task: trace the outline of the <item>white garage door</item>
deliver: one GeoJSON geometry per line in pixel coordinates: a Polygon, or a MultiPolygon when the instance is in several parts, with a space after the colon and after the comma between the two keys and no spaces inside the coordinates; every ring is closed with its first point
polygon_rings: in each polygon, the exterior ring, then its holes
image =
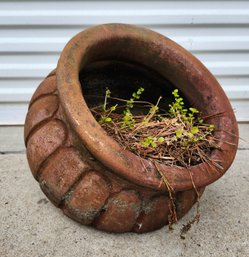
{"type": "Polygon", "coordinates": [[[249,121],[249,1],[243,1],[0,1],[0,124],[23,124],[28,102],[35,89],[45,75],[56,66],[56,62],[63,47],[72,36],[86,27],[96,24],[115,22],[138,24],[151,28],[171,38],[189,50],[207,66],[220,82],[231,101],[239,121],[249,121]]]}

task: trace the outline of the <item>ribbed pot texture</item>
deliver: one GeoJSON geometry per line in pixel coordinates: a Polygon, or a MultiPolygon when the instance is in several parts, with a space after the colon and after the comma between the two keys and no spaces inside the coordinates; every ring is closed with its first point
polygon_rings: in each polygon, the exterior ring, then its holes
{"type": "MultiPolygon", "coordinates": [[[[57,68],[48,75],[39,86],[31,99],[25,123],[25,141],[27,149],[27,157],[33,176],[39,183],[42,190],[54,205],[62,209],[67,216],[85,225],[89,225],[101,230],[120,233],[129,231],[140,233],[152,231],[168,224],[171,204],[166,186],[163,182],[158,170],[166,177],[172,189],[178,218],[186,214],[196,201],[196,195],[191,178],[191,173],[195,184],[201,195],[207,185],[215,181],[223,175],[233,162],[238,144],[238,129],[232,108],[220,85],[209,71],[190,53],[171,40],[157,33],[147,29],[130,25],[118,24],[106,24],[87,29],[73,37],[64,48],[58,62],[57,68]],[[188,168],[167,166],[162,164],[154,165],[151,161],[143,159],[125,149],[110,137],[106,133],[94,118],[88,107],[89,103],[84,96],[84,92],[98,91],[98,86],[91,89],[91,75],[88,79],[90,86],[80,79],[80,75],[91,66],[94,73],[94,65],[101,62],[116,63],[122,63],[145,70],[144,74],[152,74],[159,77],[180,90],[191,106],[197,108],[204,116],[209,117],[206,121],[215,125],[215,137],[219,139],[219,145],[222,150],[213,150],[210,156],[222,169],[217,166],[204,163],[188,168]]],[[[157,91],[158,81],[151,90],[151,94],[157,91]]],[[[106,79],[114,74],[109,72],[106,79]]]]}

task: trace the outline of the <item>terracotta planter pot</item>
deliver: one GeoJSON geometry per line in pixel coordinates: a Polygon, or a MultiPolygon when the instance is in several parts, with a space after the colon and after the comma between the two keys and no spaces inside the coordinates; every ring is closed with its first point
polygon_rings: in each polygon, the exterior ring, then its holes
{"type": "MultiPolygon", "coordinates": [[[[31,100],[25,124],[25,140],[27,148],[27,157],[32,173],[49,199],[67,215],[80,223],[93,226],[99,229],[112,232],[125,232],[129,231],[141,233],[157,229],[168,223],[168,219],[170,202],[167,190],[154,164],[137,156],[126,150],[106,134],[92,115],[86,102],[85,92],[98,91],[99,82],[114,85],[112,90],[126,89],[121,86],[122,80],[135,81],[136,74],[140,74],[141,81],[148,87],[151,96],[158,90],[160,82],[164,81],[169,86],[177,86],[190,104],[201,111],[204,116],[211,116],[207,121],[215,125],[215,136],[220,140],[219,144],[222,150],[212,150],[211,159],[216,161],[223,169],[205,164],[194,165],[190,169],[196,187],[202,192],[206,186],[221,177],[230,166],[235,156],[238,142],[238,130],[233,111],[227,98],[219,84],[209,71],[190,53],[166,37],[144,28],[119,24],[110,24],[97,26],[86,30],[75,36],[65,47],[58,62],[57,68],[47,76],[37,89],[31,100]],[[112,77],[111,83],[107,76],[112,77]],[[96,70],[101,72],[102,78],[99,74],[96,70]]],[[[174,198],[178,218],[182,217],[196,201],[196,196],[188,170],[181,167],[174,167],[158,164],[159,169],[167,179],[174,190],[174,198]]]]}

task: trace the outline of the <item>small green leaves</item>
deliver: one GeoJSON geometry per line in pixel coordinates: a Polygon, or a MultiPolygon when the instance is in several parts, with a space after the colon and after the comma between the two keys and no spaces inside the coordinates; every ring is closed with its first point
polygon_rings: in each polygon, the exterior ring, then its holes
{"type": "Polygon", "coordinates": [[[178,91],[178,89],[175,89],[172,93],[172,95],[176,98],[180,97],[179,96],[178,91]]]}
{"type": "Polygon", "coordinates": [[[177,115],[179,114],[183,116],[183,118],[184,118],[187,111],[187,108],[186,110],[185,105],[182,97],[179,96],[178,89],[175,89],[172,93],[173,97],[174,95],[175,100],[170,106],[169,104],[170,109],[169,112],[172,118],[179,116],[177,115]]]}
{"type": "Polygon", "coordinates": [[[198,119],[198,121],[201,125],[203,122],[203,118],[202,120],[199,116],[198,119]]]}
{"type": "Polygon", "coordinates": [[[165,141],[164,137],[159,137],[157,141],[159,143],[163,143],[165,141]]]}
{"type": "Polygon", "coordinates": [[[182,130],[177,130],[176,133],[176,138],[180,138],[182,136],[183,132],[182,130]]]}
{"type": "Polygon", "coordinates": [[[124,111],[123,122],[123,127],[127,127],[131,129],[134,127],[135,119],[134,119],[132,114],[129,109],[124,111]]]}
{"type": "Polygon", "coordinates": [[[107,101],[107,100],[110,96],[111,95],[111,91],[107,88],[106,87],[105,96],[104,102],[102,108],[104,112],[106,111],[107,101]]]}
{"type": "Polygon", "coordinates": [[[142,145],[149,147],[151,147],[156,148],[157,146],[156,141],[158,140],[154,137],[148,136],[150,137],[147,137],[143,140],[142,145]]]}
{"type": "Polygon", "coordinates": [[[107,117],[103,120],[106,122],[111,122],[113,120],[111,119],[113,118],[107,117]]]}
{"type": "Polygon", "coordinates": [[[101,124],[106,123],[108,123],[112,122],[112,118],[107,116],[107,117],[102,115],[99,120],[98,122],[101,124]]]}
{"type": "Polygon", "coordinates": [[[110,97],[111,93],[111,92],[107,86],[106,91],[106,96],[109,97],[110,97]]]}
{"type": "Polygon", "coordinates": [[[118,104],[115,105],[110,107],[110,111],[112,112],[115,111],[118,105],[118,104]]]}
{"type": "Polygon", "coordinates": [[[154,148],[158,147],[156,146],[158,145],[154,142],[151,142],[151,146],[154,148]]]}
{"type": "Polygon", "coordinates": [[[194,135],[192,134],[194,133],[188,132],[186,134],[188,138],[192,139],[194,135]]]}
{"type": "Polygon", "coordinates": [[[140,87],[138,91],[137,90],[137,94],[141,95],[142,93],[143,91],[144,93],[144,88],[140,87]]]}
{"type": "Polygon", "coordinates": [[[199,111],[195,108],[190,107],[189,110],[193,113],[191,114],[199,113],[199,111]]]}
{"type": "Polygon", "coordinates": [[[191,130],[191,133],[194,134],[198,133],[199,132],[199,128],[197,126],[193,126],[191,130]]]}
{"type": "Polygon", "coordinates": [[[140,87],[137,91],[138,92],[134,92],[132,95],[133,98],[138,100],[138,98],[139,100],[141,95],[144,91],[144,88],[140,87]]]}
{"type": "Polygon", "coordinates": [[[139,100],[144,90],[145,89],[141,87],[137,90],[138,91],[133,93],[131,99],[126,101],[126,107],[123,113],[124,114],[123,119],[123,123],[122,127],[128,127],[132,129],[134,126],[135,120],[132,115],[131,110],[134,106],[134,102],[135,100],[139,100]]]}
{"type": "Polygon", "coordinates": [[[198,109],[194,108],[195,107],[186,108],[184,101],[182,97],[180,97],[178,89],[175,89],[172,93],[175,99],[174,100],[169,106],[170,107],[169,111],[170,117],[178,120],[182,125],[182,129],[176,130],[175,133],[175,139],[179,142],[181,142],[182,146],[185,147],[189,145],[189,144],[196,143],[205,139],[207,135],[211,133],[214,129],[214,125],[209,126],[205,124],[203,124],[203,120],[202,118],[197,116],[199,113],[198,109]],[[207,132],[203,132],[203,130],[205,131],[207,132]]]}
{"type": "Polygon", "coordinates": [[[107,99],[110,98],[111,94],[111,91],[107,88],[106,87],[105,96],[104,103],[102,107],[103,112],[100,117],[99,119],[99,123],[101,124],[106,123],[108,123],[112,121],[112,118],[110,116],[111,113],[116,110],[116,109],[118,105],[117,103],[116,105],[109,107],[111,108],[107,108],[107,99]]]}
{"type": "Polygon", "coordinates": [[[150,114],[152,114],[156,113],[159,109],[159,107],[155,105],[152,105],[152,106],[149,111],[150,114]]]}
{"type": "Polygon", "coordinates": [[[210,132],[211,131],[213,131],[215,127],[212,123],[211,125],[209,125],[210,132]]]}
{"type": "Polygon", "coordinates": [[[126,108],[128,109],[132,109],[133,107],[134,100],[132,97],[129,101],[128,99],[126,103],[126,108]]]}
{"type": "Polygon", "coordinates": [[[175,99],[174,102],[169,105],[170,109],[169,108],[169,112],[172,118],[179,118],[183,120],[184,122],[188,122],[192,123],[194,119],[196,114],[200,112],[195,108],[191,107],[188,110],[186,107],[184,101],[182,97],[180,97],[178,89],[175,89],[172,93],[175,99]]]}
{"type": "Polygon", "coordinates": [[[142,141],[142,145],[144,146],[156,148],[158,145],[158,143],[161,144],[165,142],[165,141],[164,137],[160,137],[158,138],[149,136],[147,137],[142,141]]]}

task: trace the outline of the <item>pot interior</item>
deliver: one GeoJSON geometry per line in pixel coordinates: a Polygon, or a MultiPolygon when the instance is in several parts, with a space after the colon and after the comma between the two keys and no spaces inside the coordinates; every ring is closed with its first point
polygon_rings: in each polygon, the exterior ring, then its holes
{"type": "MultiPolygon", "coordinates": [[[[156,72],[148,68],[135,63],[127,62],[129,61],[107,60],[105,61],[100,61],[92,63],[86,67],[81,71],[79,76],[82,92],[89,108],[103,105],[105,94],[107,87],[111,92],[111,96],[115,98],[121,98],[127,100],[131,98],[133,92],[135,92],[141,87],[145,89],[140,100],[147,101],[155,104],[160,96],[163,97],[159,105],[160,111],[167,112],[169,106],[174,100],[172,92],[176,87],[169,81],[156,72]]],[[[140,108],[136,107],[135,112],[149,112],[146,108],[140,108]]],[[[114,100],[107,101],[112,105],[119,104],[120,106],[120,101],[114,100]]],[[[182,91],[179,95],[183,96],[186,105],[189,106],[187,99],[183,95],[182,91]]]]}

